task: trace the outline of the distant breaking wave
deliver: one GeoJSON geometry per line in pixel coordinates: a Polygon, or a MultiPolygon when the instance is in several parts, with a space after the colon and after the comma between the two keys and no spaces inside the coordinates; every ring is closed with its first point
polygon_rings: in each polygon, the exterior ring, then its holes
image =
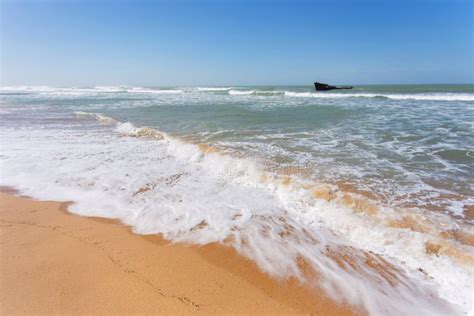
{"type": "Polygon", "coordinates": [[[265,96],[284,95],[285,91],[264,90],[230,90],[229,93],[231,95],[250,95],[265,96]]]}
{"type": "Polygon", "coordinates": [[[156,94],[157,95],[166,94],[197,93],[220,93],[235,96],[282,96],[292,98],[309,98],[332,99],[355,98],[375,98],[393,100],[445,101],[459,101],[474,102],[474,93],[453,93],[449,92],[435,93],[394,93],[334,92],[299,91],[277,90],[266,90],[224,87],[198,87],[190,89],[174,88],[165,89],[155,88],[116,86],[75,87],[26,86],[7,87],[0,87],[0,93],[4,95],[21,93],[47,95],[94,95],[112,93],[156,94]]]}
{"type": "Polygon", "coordinates": [[[39,86],[15,86],[13,87],[7,86],[3,87],[0,87],[0,91],[5,92],[18,92],[41,93],[59,94],[63,93],[67,94],[80,93],[98,93],[123,92],[127,92],[127,87],[121,86],[107,86],[85,87],[61,87],[39,86]]]}
{"type": "Polygon", "coordinates": [[[16,87],[0,87],[0,92],[12,93],[16,93],[20,92],[25,93],[35,93],[51,95],[70,95],[91,94],[114,93],[139,93],[162,94],[177,94],[185,92],[180,89],[155,89],[138,87],[110,86],[99,86],[88,88],[80,88],[76,87],[66,88],[61,88],[45,86],[18,86],[16,87]]]}
{"type": "Polygon", "coordinates": [[[474,101],[474,94],[464,93],[431,93],[409,94],[392,94],[360,93],[343,93],[311,92],[280,91],[266,90],[242,90],[222,88],[218,90],[198,90],[201,91],[228,91],[228,95],[247,96],[251,95],[262,96],[267,96],[282,95],[286,97],[313,98],[337,99],[342,98],[376,98],[396,100],[411,100],[434,101],[474,101]]]}
{"type": "Polygon", "coordinates": [[[213,92],[228,91],[232,89],[229,87],[197,87],[197,91],[208,92],[213,92]]]}
{"type": "Polygon", "coordinates": [[[454,93],[412,94],[385,94],[363,93],[329,93],[321,92],[323,93],[311,92],[297,92],[285,91],[284,95],[289,97],[318,98],[384,98],[396,100],[408,100],[443,101],[474,101],[474,94],[462,93],[454,93]]]}
{"type": "Polygon", "coordinates": [[[180,89],[157,89],[139,88],[131,88],[133,89],[128,89],[127,92],[134,93],[144,93],[163,94],[176,94],[183,93],[184,91],[180,89]]]}
{"type": "Polygon", "coordinates": [[[231,95],[250,95],[255,94],[256,91],[254,90],[230,90],[229,93],[231,95]]]}

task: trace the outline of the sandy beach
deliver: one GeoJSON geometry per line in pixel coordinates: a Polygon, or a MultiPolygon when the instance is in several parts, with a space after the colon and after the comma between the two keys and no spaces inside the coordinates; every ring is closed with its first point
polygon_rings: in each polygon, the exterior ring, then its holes
{"type": "Polygon", "coordinates": [[[255,264],[235,253],[232,249],[214,244],[200,247],[169,243],[158,236],[146,236],[133,234],[129,228],[113,220],[81,217],[67,213],[67,203],[36,201],[27,198],[14,196],[12,191],[0,194],[1,269],[0,308],[2,315],[31,314],[187,314],[195,313],[212,314],[242,313],[247,314],[293,314],[344,315],[355,314],[350,309],[332,302],[323,293],[303,287],[294,280],[276,280],[259,271],[255,264]]]}

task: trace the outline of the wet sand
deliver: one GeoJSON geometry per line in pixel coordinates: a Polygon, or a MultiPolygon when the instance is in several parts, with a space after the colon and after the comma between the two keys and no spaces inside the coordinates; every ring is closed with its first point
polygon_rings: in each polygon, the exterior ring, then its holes
{"type": "Polygon", "coordinates": [[[239,255],[232,249],[216,244],[212,244],[201,247],[170,243],[156,235],[146,236],[133,234],[129,228],[113,220],[81,217],[67,213],[67,203],[33,200],[12,195],[13,191],[1,191],[0,200],[0,315],[27,314],[198,314],[281,314],[347,315],[354,314],[354,309],[332,301],[321,291],[304,287],[294,280],[276,280],[261,272],[254,263],[239,255]]]}

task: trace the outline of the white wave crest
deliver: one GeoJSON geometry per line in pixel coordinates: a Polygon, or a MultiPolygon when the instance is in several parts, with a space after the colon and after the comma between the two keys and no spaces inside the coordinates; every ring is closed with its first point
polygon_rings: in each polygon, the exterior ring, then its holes
{"type": "Polygon", "coordinates": [[[315,92],[299,92],[285,91],[283,95],[290,97],[317,98],[384,98],[396,100],[414,100],[437,101],[474,101],[474,94],[464,93],[437,93],[403,94],[385,94],[363,93],[337,93],[315,92]]]}
{"type": "Polygon", "coordinates": [[[197,87],[197,91],[210,92],[228,91],[232,89],[229,87],[197,87]]]}
{"type": "Polygon", "coordinates": [[[160,94],[179,94],[184,92],[183,90],[179,89],[156,89],[138,88],[130,88],[132,89],[128,89],[127,92],[134,93],[141,93],[160,94]]]}
{"type": "Polygon", "coordinates": [[[255,94],[256,91],[254,90],[230,90],[229,93],[231,95],[251,95],[255,94]]]}
{"type": "Polygon", "coordinates": [[[20,86],[18,87],[1,87],[0,91],[10,93],[30,93],[42,95],[53,96],[72,96],[93,95],[122,92],[124,92],[127,90],[123,87],[97,87],[89,88],[69,87],[65,88],[59,87],[37,86],[20,86]]]}
{"type": "Polygon", "coordinates": [[[122,123],[118,122],[115,130],[120,134],[129,136],[138,137],[143,137],[147,138],[160,139],[158,140],[164,139],[165,135],[164,133],[155,129],[147,127],[137,127],[131,123],[129,122],[122,123]]]}
{"type": "Polygon", "coordinates": [[[125,92],[127,91],[127,87],[123,86],[97,86],[93,89],[99,92],[111,92],[109,93],[118,92],[125,92]]]}
{"type": "Polygon", "coordinates": [[[52,87],[48,86],[2,86],[1,88],[0,86],[0,91],[11,92],[40,92],[53,91],[57,89],[57,88],[52,87]]]}
{"type": "Polygon", "coordinates": [[[409,99],[418,100],[425,100],[430,101],[428,100],[439,101],[474,101],[474,94],[464,93],[429,93],[423,94],[394,94],[382,95],[390,99],[403,100],[409,99]]]}
{"type": "Polygon", "coordinates": [[[77,116],[75,117],[91,117],[96,119],[99,123],[106,124],[116,124],[118,121],[112,118],[99,113],[89,112],[77,111],[73,113],[77,116]]]}

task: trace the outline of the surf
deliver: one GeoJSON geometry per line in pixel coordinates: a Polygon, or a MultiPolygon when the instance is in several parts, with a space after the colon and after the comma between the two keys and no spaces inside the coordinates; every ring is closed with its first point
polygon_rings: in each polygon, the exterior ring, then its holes
{"type": "MultiPolygon", "coordinates": [[[[280,174],[267,170],[265,162],[257,159],[237,158],[216,148],[187,142],[152,128],[136,126],[130,122],[122,122],[99,113],[76,113],[76,117],[112,123],[104,126],[108,141],[105,145],[99,138],[72,137],[77,144],[74,150],[74,158],[57,169],[58,159],[51,159],[51,167],[38,162],[27,169],[31,181],[22,180],[28,159],[3,161],[11,167],[4,180],[34,197],[76,201],[70,210],[80,215],[116,218],[131,226],[136,233],[144,234],[159,233],[176,242],[187,242],[201,244],[220,242],[236,248],[240,253],[255,261],[261,269],[276,277],[296,277],[302,282],[322,287],[335,298],[363,307],[371,314],[409,312],[399,308],[410,300],[410,312],[416,310],[437,312],[454,310],[440,300],[433,304],[435,292],[464,309],[469,304],[466,296],[459,296],[459,289],[444,287],[447,280],[459,275],[458,286],[470,278],[466,276],[472,264],[467,244],[459,248],[455,242],[441,237],[447,226],[456,229],[448,218],[426,223],[424,228],[403,224],[403,218],[414,217],[413,210],[392,210],[388,207],[354,193],[341,191],[337,186],[309,182],[292,173],[280,174]],[[462,254],[457,264],[448,263],[444,256],[437,257],[438,252],[445,255],[462,254]],[[46,191],[38,183],[51,183],[46,191]],[[81,159],[84,149],[86,156],[92,159],[81,159]],[[128,170],[126,174],[110,170],[128,170]],[[44,172],[51,169],[65,172],[44,172]],[[79,179],[71,180],[75,175],[81,175],[79,179]]],[[[57,135],[55,140],[60,143],[66,140],[57,135]]],[[[470,285],[464,284],[469,292],[470,285]]]]}

